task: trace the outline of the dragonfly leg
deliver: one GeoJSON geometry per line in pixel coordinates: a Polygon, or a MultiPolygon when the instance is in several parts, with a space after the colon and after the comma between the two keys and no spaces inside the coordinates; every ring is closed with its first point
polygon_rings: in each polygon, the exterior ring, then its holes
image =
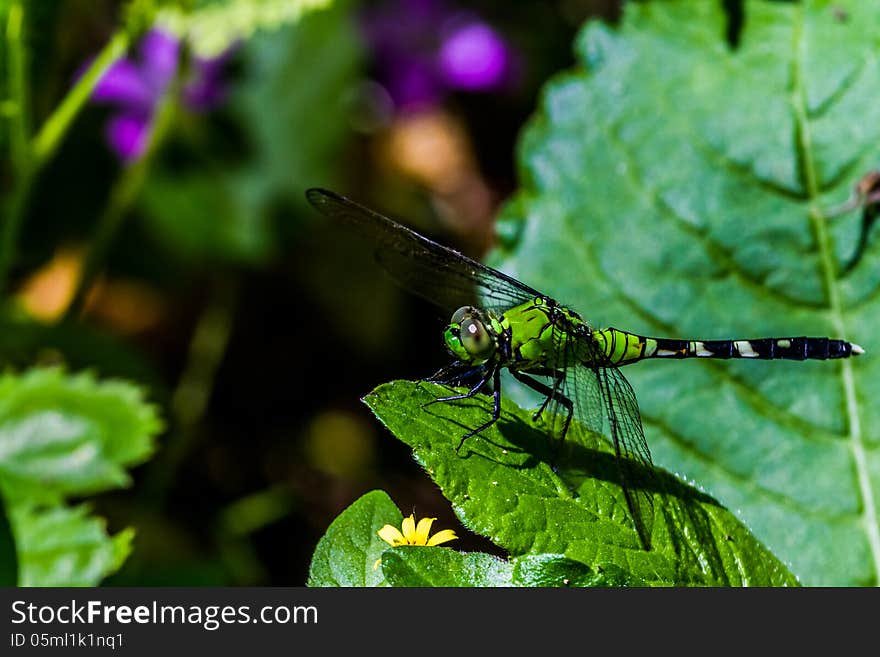
{"type": "MultiPolygon", "coordinates": [[[[557,451],[561,448],[568,431],[574,412],[574,405],[571,399],[561,394],[559,389],[562,381],[561,372],[551,371],[543,375],[554,376],[554,386],[551,387],[521,372],[511,370],[512,375],[518,380],[535,391],[546,396],[545,400],[532,419],[537,420],[540,415],[552,399],[556,399],[566,410],[566,417],[558,437],[557,451]]],[[[553,469],[556,469],[554,464],[553,469]]]]}
{"type": "Polygon", "coordinates": [[[470,374],[475,370],[474,366],[460,361],[456,361],[443,367],[433,374],[425,379],[426,381],[443,385],[451,385],[459,381],[470,374]]]}
{"type": "Polygon", "coordinates": [[[480,433],[494,424],[500,418],[501,406],[501,381],[500,376],[501,368],[497,366],[491,371],[494,389],[493,394],[493,413],[491,419],[480,426],[470,431],[462,437],[455,451],[459,452],[465,441],[469,438],[480,433]]]}
{"type": "Polygon", "coordinates": [[[470,398],[476,395],[489,381],[493,376],[493,372],[498,370],[497,366],[494,370],[491,368],[487,368],[485,374],[468,392],[451,396],[437,398],[422,405],[422,408],[424,408],[438,402],[447,402],[470,398]]]}
{"type": "Polygon", "coordinates": [[[550,370],[543,375],[552,376],[554,380],[552,388],[548,394],[546,394],[545,399],[537,411],[533,415],[533,421],[536,422],[540,417],[550,402],[555,398],[560,397],[559,393],[564,379],[564,374],[559,371],[554,371],[550,370]]]}
{"type": "Polygon", "coordinates": [[[521,372],[511,371],[514,377],[537,392],[546,396],[541,405],[532,417],[533,421],[537,421],[552,400],[556,399],[568,410],[568,417],[564,426],[564,432],[566,432],[573,413],[573,403],[566,397],[560,394],[560,390],[564,379],[564,375],[561,371],[548,369],[546,370],[535,370],[534,373],[543,376],[553,377],[554,380],[552,388],[535,379],[531,376],[525,374],[521,372]]]}

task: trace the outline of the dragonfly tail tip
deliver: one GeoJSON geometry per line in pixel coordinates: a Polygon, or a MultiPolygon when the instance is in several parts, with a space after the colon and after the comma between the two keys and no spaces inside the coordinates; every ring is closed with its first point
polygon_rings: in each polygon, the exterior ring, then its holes
{"type": "Polygon", "coordinates": [[[865,353],[865,350],[860,345],[853,343],[851,343],[851,353],[854,355],[861,355],[865,353]]]}

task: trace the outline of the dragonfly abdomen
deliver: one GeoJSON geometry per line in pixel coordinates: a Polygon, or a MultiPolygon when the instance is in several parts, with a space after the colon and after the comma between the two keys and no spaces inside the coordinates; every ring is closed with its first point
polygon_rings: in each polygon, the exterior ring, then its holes
{"type": "Polygon", "coordinates": [[[735,340],[689,340],[645,337],[612,328],[592,332],[594,337],[613,364],[622,365],[649,358],[667,358],[671,359],[694,358],[706,358],[725,359],[736,358],[801,360],[845,358],[865,352],[860,346],[846,341],[824,337],[790,337],[735,340]]]}

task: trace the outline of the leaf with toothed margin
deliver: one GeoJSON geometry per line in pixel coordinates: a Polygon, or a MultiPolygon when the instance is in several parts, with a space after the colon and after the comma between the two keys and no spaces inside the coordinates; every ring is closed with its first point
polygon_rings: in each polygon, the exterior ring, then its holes
{"type": "Polygon", "coordinates": [[[118,570],[131,551],[134,530],[127,528],[112,536],[108,535],[104,520],[90,515],[87,506],[68,507],[60,506],[41,508],[20,504],[12,509],[11,518],[19,553],[19,586],[95,586],[105,577],[118,570]]]}
{"type": "Polygon", "coordinates": [[[99,381],[90,373],[68,374],[61,370],[35,368],[20,374],[6,373],[0,376],[0,488],[15,545],[18,563],[17,583],[27,586],[93,586],[118,569],[130,551],[134,531],[127,528],[110,535],[103,519],[91,515],[87,506],[67,507],[68,499],[129,485],[131,480],[127,469],[145,460],[153,450],[153,439],[162,426],[155,407],[145,402],[140,388],[120,380],[99,381]]]}
{"type": "Polygon", "coordinates": [[[880,15],[873,4],[851,0],[786,3],[745,0],[741,38],[735,50],[726,45],[723,3],[674,1],[628,4],[619,28],[589,23],[575,45],[578,67],[548,82],[539,108],[522,136],[518,155],[522,187],[502,213],[493,264],[571,306],[597,325],[613,325],[646,335],[699,339],[750,338],[762,336],[826,335],[860,343],[867,352],[855,360],[802,362],[649,361],[625,369],[638,397],[654,462],[698,483],[732,511],[808,585],[880,584],[880,360],[871,341],[880,323],[880,241],[874,237],[860,262],[846,275],[841,273],[859,238],[859,211],[832,218],[828,210],[848,198],[853,184],[880,161],[880,109],[875,92],[880,81],[880,15]]]}
{"type": "Polygon", "coordinates": [[[530,413],[503,399],[501,421],[467,442],[460,454],[456,449],[467,428],[480,425],[491,412],[491,400],[484,396],[448,404],[423,405],[449,392],[435,384],[398,381],[380,386],[363,400],[396,437],[411,447],[415,457],[442,490],[464,525],[505,549],[512,557],[554,555],[585,564],[589,569],[571,576],[580,581],[593,572],[597,583],[649,585],[797,585],[797,581],[777,559],[750,534],[748,530],[714,500],[661,471],[652,480],[664,489],[653,491],[655,511],[651,551],[644,550],[627,511],[611,446],[599,436],[587,433],[588,443],[568,439],[564,453],[556,455],[558,466],[556,473],[548,464],[552,459],[553,446],[541,426],[532,422],[530,413]]]}
{"type": "Polygon", "coordinates": [[[126,486],[131,482],[126,469],[143,461],[152,453],[154,437],[162,427],[155,408],[144,402],[140,388],[120,380],[99,381],[89,373],[69,375],[58,369],[36,369],[20,374],[0,375],[0,487],[9,503],[56,504],[68,498],[126,486]]]}

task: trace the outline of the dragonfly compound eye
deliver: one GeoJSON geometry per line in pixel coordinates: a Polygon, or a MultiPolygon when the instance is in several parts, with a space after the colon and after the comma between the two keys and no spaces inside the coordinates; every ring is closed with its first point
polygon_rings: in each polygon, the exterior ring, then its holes
{"type": "Polygon", "coordinates": [[[454,312],[450,321],[450,324],[455,325],[460,325],[463,320],[468,316],[476,314],[476,309],[471,306],[462,306],[454,312]]]}
{"type": "Polygon", "coordinates": [[[484,360],[489,358],[492,354],[495,348],[494,341],[484,326],[478,319],[468,318],[460,323],[460,337],[462,345],[469,354],[476,359],[484,360]]]}

